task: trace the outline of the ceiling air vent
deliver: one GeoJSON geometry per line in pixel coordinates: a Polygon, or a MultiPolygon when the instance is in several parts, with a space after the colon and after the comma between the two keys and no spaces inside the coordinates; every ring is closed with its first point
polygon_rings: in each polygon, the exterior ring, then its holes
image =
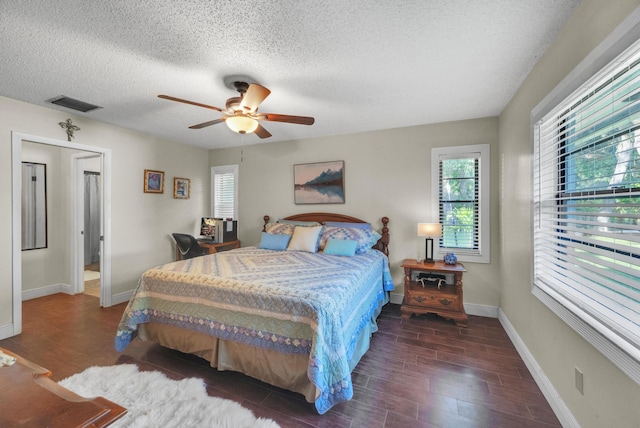
{"type": "Polygon", "coordinates": [[[102,108],[102,107],[95,105],[91,104],[62,95],[51,99],[47,100],[46,101],[63,107],[83,112],[87,112],[102,108]]]}

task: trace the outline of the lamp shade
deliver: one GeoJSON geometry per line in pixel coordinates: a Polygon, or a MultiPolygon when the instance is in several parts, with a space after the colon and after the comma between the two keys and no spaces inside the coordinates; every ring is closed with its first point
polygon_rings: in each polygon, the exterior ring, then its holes
{"type": "Polygon", "coordinates": [[[418,233],[418,236],[427,237],[442,237],[442,224],[438,223],[418,223],[417,229],[418,233]]]}
{"type": "Polygon", "coordinates": [[[225,122],[229,128],[233,131],[241,134],[254,132],[258,126],[258,121],[250,117],[242,115],[237,115],[226,118],[225,122]]]}

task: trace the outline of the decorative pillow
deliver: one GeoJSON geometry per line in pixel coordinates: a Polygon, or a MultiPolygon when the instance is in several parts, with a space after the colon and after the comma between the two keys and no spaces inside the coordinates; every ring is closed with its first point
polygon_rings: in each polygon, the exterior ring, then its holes
{"type": "Polygon", "coordinates": [[[358,242],[355,240],[349,240],[337,239],[329,238],[325,246],[323,253],[328,255],[345,256],[354,256],[356,253],[356,249],[358,242]]]}
{"type": "Polygon", "coordinates": [[[265,230],[267,233],[274,234],[283,234],[292,235],[294,230],[295,226],[290,224],[274,223],[272,224],[267,224],[265,230]]]}
{"type": "Polygon", "coordinates": [[[347,227],[360,229],[371,230],[371,224],[369,223],[359,223],[341,222],[337,222],[327,221],[323,223],[325,226],[336,227],[347,227]]]}
{"type": "Polygon", "coordinates": [[[287,248],[288,251],[303,251],[313,253],[317,252],[318,248],[319,237],[323,228],[322,226],[317,226],[313,227],[295,227],[291,240],[287,248]]]}
{"type": "Polygon", "coordinates": [[[286,250],[289,242],[292,236],[288,234],[274,234],[262,232],[262,237],[260,242],[257,248],[271,250],[282,251],[286,250]]]}
{"type": "Polygon", "coordinates": [[[372,230],[367,230],[354,228],[338,227],[331,227],[325,226],[321,236],[319,248],[323,249],[330,238],[347,240],[356,240],[358,243],[356,249],[356,254],[361,254],[368,253],[373,245],[381,238],[380,234],[372,230]]]}
{"type": "Polygon", "coordinates": [[[296,226],[318,226],[322,225],[318,222],[314,221],[298,221],[292,220],[280,219],[276,222],[278,223],[285,224],[290,224],[296,226]]]}

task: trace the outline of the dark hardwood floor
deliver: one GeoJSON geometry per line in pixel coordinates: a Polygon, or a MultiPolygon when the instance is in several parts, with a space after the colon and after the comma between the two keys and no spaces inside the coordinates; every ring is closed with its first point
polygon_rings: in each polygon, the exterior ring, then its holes
{"type": "Polygon", "coordinates": [[[387,305],[379,319],[379,332],[374,335],[370,349],[356,368],[353,375],[355,393],[352,400],[334,407],[324,415],[318,415],[313,405],[306,402],[300,395],[279,389],[235,372],[220,372],[210,367],[206,361],[136,339],[123,353],[118,353],[113,346],[115,331],[125,305],[117,305],[110,308],[99,308],[97,298],[91,296],[58,294],[23,302],[23,331],[21,335],[0,341],[0,345],[52,371],[52,378],[57,381],[95,365],[101,366],[135,362],[142,370],[159,370],[172,378],[199,377],[206,381],[210,395],[231,399],[254,411],[257,416],[272,418],[283,427],[516,427],[556,427],[560,424],[498,321],[494,319],[470,316],[468,328],[460,328],[451,323],[430,315],[401,320],[398,305],[387,305]]]}

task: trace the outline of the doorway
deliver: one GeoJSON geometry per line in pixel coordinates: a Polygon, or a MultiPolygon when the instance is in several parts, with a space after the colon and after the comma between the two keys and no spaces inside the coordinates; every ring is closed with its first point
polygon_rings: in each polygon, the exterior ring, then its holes
{"type": "MultiPolygon", "coordinates": [[[[21,237],[21,195],[22,179],[21,174],[22,142],[28,142],[72,149],[76,153],[71,155],[71,177],[78,177],[80,159],[88,157],[99,158],[101,167],[101,190],[100,194],[101,230],[102,230],[99,255],[100,273],[100,306],[107,307],[111,306],[111,181],[111,150],[12,131],[12,287],[13,291],[12,312],[12,336],[22,333],[22,260],[21,237]]],[[[78,180],[71,180],[70,198],[71,224],[68,242],[71,249],[70,266],[71,273],[70,282],[71,293],[81,292],[83,288],[84,252],[83,247],[84,213],[79,213],[79,199],[85,199],[78,189],[85,189],[78,186],[78,180]]]]}
{"type": "Polygon", "coordinates": [[[100,267],[101,227],[100,192],[101,188],[100,179],[101,177],[100,172],[84,170],[84,214],[84,267],[83,271],[84,293],[96,297],[100,298],[100,267]]]}

